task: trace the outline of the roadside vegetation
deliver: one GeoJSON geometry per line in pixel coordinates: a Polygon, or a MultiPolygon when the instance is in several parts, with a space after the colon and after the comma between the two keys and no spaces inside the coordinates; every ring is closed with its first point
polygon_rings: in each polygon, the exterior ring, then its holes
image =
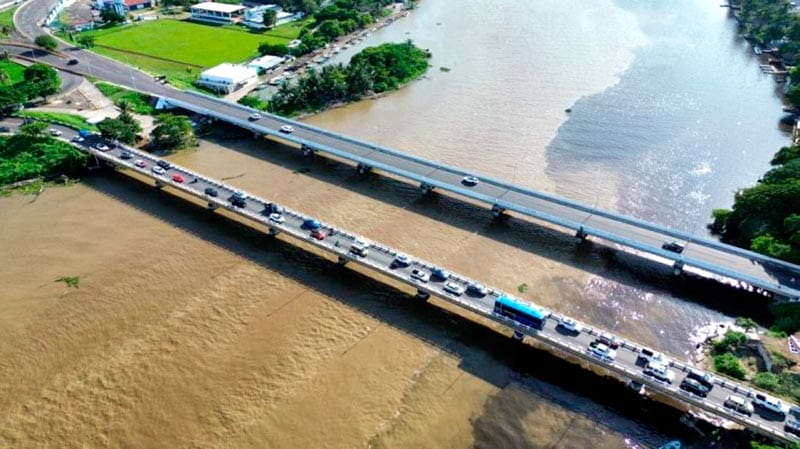
{"type": "Polygon", "coordinates": [[[96,82],[95,85],[104,95],[113,101],[116,106],[134,113],[145,115],[151,115],[156,111],[151,103],[151,98],[146,95],[107,83],[101,82],[96,82]]]}
{"type": "Polygon", "coordinates": [[[16,134],[9,136],[0,136],[0,184],[5,185],[32,178],[61,175],[72,176],[77,174],[86,165],[87,155],[71,145],[51,137],[47,132],[48,124],[41,122],[33,122],[21,126],[16,134]]]}
{"type": "Polygon", "coordinates": [[[0,12],[0,37],[8,37],[15,28],[13,22],[13,16],[17,8],[18,7],[13,7],[0,12]]]}
{"type": "Polygon", "coordinates": [[[196,146],[198,142],[190,121],[186,116],[176,115],[166,113],[158,115],[155,122],[156,126],[151,133],[151,143],[156,149],[170,151],[185,149],[192,146],[196,146]]]}
{"type": "Polygon", "coordinates": [[[313,69],[301,77],[295,85],[283,84],[268,104],[262,104],[252,100],[246,100],[251,107],[266,106],[270,111],[287,116],[295,115],[306,112],[316,112],[338,103],[356,101],[368,95],[394,90],[425,73],[429,66],[428,61],[430,54],[408,42],[402,43],[388,43],[366,49],[354,56],[346,67],[342,64],[325,66],[318,72],[313,69]]]}
{"type": "Polygon", "coordinates": [[[96,131],[99,129],[95,125],[88,123],[84,117],[74,114],[54,112],[46,112],[26,110],[22,110],[14,114],[14,115],[25,118],[29,118],[49,123],[59,124],[77,129],[87,129],[92,131],[96,131]]]}
{"type": "Polygon", "coordinates": [[[0,86],[12,86],[23,81],[24,77],[23,76],[25,67],[19,64],[4,59],[0,59],[0,86]]]}

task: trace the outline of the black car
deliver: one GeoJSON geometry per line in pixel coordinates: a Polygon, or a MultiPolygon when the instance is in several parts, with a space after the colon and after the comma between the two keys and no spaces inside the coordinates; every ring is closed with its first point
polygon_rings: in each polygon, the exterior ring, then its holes
{"type": "Polygon", "coordinates": [[[79,61],[78,60],[73,58],[74,59],[70,59],[67,63],[67,65],[75,65],[79,63],[79,61]]]}
{"type": "Polygon", "coordinates": [[[712,390],[714,385],[714,381],[713,377],[709,374],[699,370],[691,369],[688,373],[686,377],[687,379],[691,379],[698,382],[705,387],[708,391],[712,390]]]}
{"type": "Polygon", "coordinates": [[[284,210],[285,209],[281,206],[277,204],[271,202],[266,204],[263,211],[262,212],[263,215],[268,216],[274,213],[279,214],[283,214],[284,210]]]}
{"type": "Polygon", "coordinates": [[[11,132],[11,129],[9,127],[5,126],[0,126],[0,133],[7,133],[11,132]]]}
{"type": "Polygon", "coordinates": [[[684,251],[684,246],[674,241],[670,241],[668,242],[664,242],[662,245],[662,249],[680,254],[684,251]]]}
{"type": "Polygon", "coordinates": [[[687,377],[683,381],[680,385],[681,389],[703,398],[707,397],[709,390],[708,388],[698,381],[687,377]]]}
{"type": "Polygon", "coordinates": [[[168,162],[164,160],[159,160],[157,163],[158,166],[163,168],[163,169],[167,170],[171,168],[171,164],[168,162]]]}
{"type": "Polygon", "coordinates": [[[800,423],[795,419],[791,418],[785,423],[784,430],[787,432],[791,433],[795,435],[800,436],[800,423]]]}
{"type": "Polygon", "coordinates": [[[120,154],[120,158],[123,159],[130,159],[133,157],[133,153],[129,151],[125,150],[120,154]]]}
{"type": "Polygon", "coordinates": [[[215,189],[211,187],[207,187],[204,191],[205,195],[212,197],[217,197],[218,195],[218,191],[215,189]]]}

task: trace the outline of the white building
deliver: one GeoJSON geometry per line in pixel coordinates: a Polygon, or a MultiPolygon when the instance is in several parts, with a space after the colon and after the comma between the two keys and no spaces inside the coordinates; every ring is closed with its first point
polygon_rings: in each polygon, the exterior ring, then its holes
{"type": "Polygon", "coordinates": [[[303,17],[303,13],[298,13],[294,14],[283,11],[278,5],[270,4],[253,7],[247,10],[244,17],[244,24],[249,27],[254,28],[264,28],[263,19],[264,12],[268,10],[272,10],[276,11],[276,25],[278,25],[300,19],[303,17]]]}
{"type": "Polygon", "coordinates": [[[193,20],[217,23],[236,23],[242,20],[246,7],[239,5],[210,2],[205,2],[191,6],[191,17],[193,20]]]}
{"type": "Polygon", "coordinates": [[[263,56],[253,60],[247,64],[247,67],[251,68],[255,70],[259,73],[263,73],[280,65],[284,61],[283,57],[268,55],[263,56]]]}
{"type": "Polygon", "coordinates": [[[230,93],[239,89],[249,83],[257,80],[258,74],[256,70],[242,65],[238,65],[227,63],[223,63],[201,73],[200,77],[197,82],[200,85],[212,90],[223,93],[230,93]]]}

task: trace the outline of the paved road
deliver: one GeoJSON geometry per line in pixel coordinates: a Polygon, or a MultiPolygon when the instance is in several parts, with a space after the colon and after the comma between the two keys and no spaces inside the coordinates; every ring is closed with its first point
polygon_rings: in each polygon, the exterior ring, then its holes
{"type": "MultiPolygon", "coordinates": [[[[600,238],[702,275],[711,274],[741,282],[744,287],[755,287],[793,299],[800,298],[800,267],[772,259],[706,238],[691,235],[583,205],[573,201],[526,189],[453,167],[444,167],[436,163],[297,122],[269,115],[255,122],[247,121],[252,109],[206,96],[180,91],[158,82],[149,75],[93,53],[63,46],[60,50],[68,56],[43,55],[39,60],[63,69],[69,69],[168,99],[174,105],[212,116],[259,133],[278,137],[341,158],[371,167],[433,187],[448,191],[565,227],[574,231],[580,229],[587,235],[600,238]],[[682,255],[662,249],[662,243],[675,240],[686,246],[682,255]],[[464,176],[475,176],[482,181],[476,186],[467,188],[460,182],[464,176]],[[280,127],[288,123],[296,129],[292,134],[279,133],[280,127]],[[69,58],[79,59],[80,63],[73,66],[65,66],[69,58]]],[[[54,0],[31,0],[19,9],[14,21],[21,35],[32,37],[42,33],[40,23],[53,4],[54,0]]],[[[14,53],[22,50],[9,48],[14,53]]]]}
{"type": "MultiPolygon", "coordinates": [[[[75,145],[127,172],[137,174],[139,179],[152,179],[159,188],[172,188],[201,200],[211,208],[227,210],[256,222],[258,228],[265,229],[274,234],[282,233],[311,244],[335,256],[340,263],[357,263],[388,277],[404,283],[416,290],[418,297],[432,295],[483,317],[493,320],[543,344],[550,351],[569,360],[596,365],[627,379],[643,383],[646,389],[668,395],[690,405],[693,409],[707,412],[738,423],[760,433],[785,441],[800,441],[796,436],[784,432],[786,417],[758,408],[751,417],[735,413],[723,407],[723,402],[731,393],[746,398],[754,396],[754,390],[730,380],[714,376],[714,386],[707,398],[695,396],[678,388],[689,368],[684,362],[664,357],[675,377],[671,385],[644,374],[645,363],[639,358],[643,347],[633,342],[626,341],[605,331],[584,325],[579,333],[568,332],[558,324],[563,318],[541,308],[548,318],[542,330],[533,329],[494,312],[495,301],[502,296],[512,296],[489,286],[485,295],[468,291],[468,286],[478,282],[452,272],[447,280],[418,280],[411,276],[413,270],[430,275],[436,268],[431,263],[408,256],[408,266],[397,264],[398,251],[376,242],[371,242],[348,231],[320,221],[321,239],[313,238],[305,222],[313,218],[299,212],[284,208],[279,218],[269,216],[276,204],[242,191],[247,198],[241,207],[234,206],[232,202],[236,188],[171,163],[162,175],[152,171],[161,160],[148,153],[121,147],[99,150],[96,144],[105,142],[95,135],[75,145]],[[602,334],[609,335],[620,345],[613,361],[603,360],[588,352],[588,348],[602,334]],[[351,250],[356,242],[361,242],[367,248],[367,254],[359,255],[351,250]],[[463,293],[449,293],[445,288],[446,282],[467,291],[463,293]],[[214,189],[215,195],[211,197],[206,189],[214,189]]],[[[77,136],[76,131],[60,126],[52,126],[62,133],[61,139],[69,140],[77,136]]],[[[19,120],[7,120],[2,123],[13,128],[19,125],[19,120]]]]}

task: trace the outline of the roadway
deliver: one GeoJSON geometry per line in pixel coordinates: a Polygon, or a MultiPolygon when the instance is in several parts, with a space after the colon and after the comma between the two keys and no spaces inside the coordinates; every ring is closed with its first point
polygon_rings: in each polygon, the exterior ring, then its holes
{"type": "MultiPolygon", "coordinates": [[[[751,398],[756,391],[732,380],[714,375],[714,387],[706,399],[696,396],[677,388],[690,366],[676,359],[665,358],[675,375],[674,383],[668,384],[646,375],[643,370],[644,364],[638,359],[643,346],[614,336],[620,346],[613,361],[602,360],[586,352],[589,346],[600,334],[613,335],[609,332],[585,325],[580,333],[570,333],[557,325],[562,318],[546,310],[549,319],[541,331],[521,324],[493,312],[495,300],[501,296],[512,296],[489,286],[485,296],[475,293],[452,294],[444,290],[445,282],[432,279],[423,282],[410,277],[413,269],[429,274],[436,267],[429,262],[411,257],[408,266],[398,266],[395,261],[400,252],[377,242],[373,242],[328,223],[320,222],[323,239],[313,238],[303,223],[312,217],[284,207],[279,220],[270,217],[266,207],[275,203],[245,192],[247,199],[243,207],[235,207],[231,201],[236,188],[187,169],[170,163],[164,174],[156,174],[153,169],[161,159],[150,154],[130,148],[116,147],[101,152],[96,145],[103,142],[101,138],[94,136],[75,145],[123,171],[136,174],[138,179],[153,179],[157,188],[169,187],[200,200],[211,209],[222,209],[253,221],[257,227],[273,234],[283,234],[312,245],[336,257],[339,263],[356,263],[413,288],[419,299],[431,295],[487,319],[494,321],[536,341],[549,351],[568,360],[599,367],[624,379],[640,382],[648,390],[674,398],[696,410],[706,412],[740,424],[754,431],[782,441],[795,442],[800,439],[784,431],[785,418],[756,407],[756,413],[749,417],[725,409],[722,405],[730,393],[751,398]],[[369,252],[362,257],[351,251],[352,245],[358,241],[364,242],[369,252]],[[205,193],[207,188],[216,189],[217,195],[212,197],[205,193]],[[182,177],[181,182],[174,179],[175,174],[182,177]]],[[[464,289],[476,281],[452,272],[448,280],[464,289]]],[[[61,139],[70,140],[77,135],[76,131],[65,127],[52,126],[62,132],[61,139]]],[[[2,123],[12,128],[19,126],[19,120],[7,120],[2,123]]]]}
{"type": "MultiPolygon", "coordinates": [[[[71,73],[87,75],[166,99],[172,105],[213,117],[260,134],[276,137],[321,152],[395,175],[431,188],[439,188],[505,210],[512,211],[611,242],[650,256],[701,275],[708,273],[793,299],[800,298],[800,267],[770,258],[707,238],[672,230],[665,227],[583,205],[571,200],[524,188],[454,167],[447,167],[434,162],[298,122],[267,114],[260,120],[251,123],[248,119],[253,109],[207,96],[175,89],[159,82],[149,75],[110,59],[72,47],[62,45],[60,49],[67,57],[50,54],[39,55],[36,59],[71,73]],[[685,251],[679,254],[662,249],[662,243],[673,240],[685,245],[685,251]],[[460,182],[464,176],[475,176],[481,181],[476,187],[466,187],[460,182]],[[280,127],[287,124],[296,128],[292,134],[279,133],[280,127]],[[70,57],[80,62],[73,66],[65,65],[70,57]]],[[[54,0],[31,0],[19,8],[15,18],[18,33],[30,39],[43,32],[40,24],[54,4],[54,0]]],[[[25,51],[6,46],[11,53],[19,54],[25,51]]]]}

